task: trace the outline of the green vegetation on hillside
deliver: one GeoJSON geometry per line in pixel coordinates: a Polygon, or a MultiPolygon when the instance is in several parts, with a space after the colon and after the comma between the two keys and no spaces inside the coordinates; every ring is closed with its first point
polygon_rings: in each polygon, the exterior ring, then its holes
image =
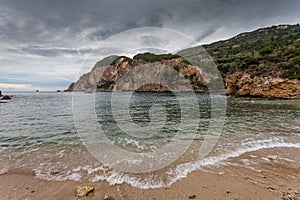
{"type": "MultiPolygon", "coordinates": [[[[207,45],[203,45],[203,48],[212,56],[220,71],[223,77],[236,71],[240,71],[248,73],[252,76],[273,76],[294,79],[300,79],[300,26],[299,25],[285,25],[275,26],[268,28],[259,29],[255,31],[241,34],[228,40],[222,41],[207,45]]],[[[193,51],[193,48],[181,51],[193,51]]],[[[194,52],[187,52],[190,54],[194,52]]]]}
{"type": "Polygon", "coordinates": [[[294,26],[276,26],[269,28],[262,29],[249,33],[241,34],[236,37],[229,40],[212,44],[204,47],[213,57],[219,69],[223,75],[236,71],[243,71],[248,73],[252,76],[266,76],[270,75],[293,79],[300,79],[300,69],[297,57],[300,56],[300,28],[299,24],[294,26]],[[233,48],[235,45],[239,45],[239,47],[233,48]]]}
{"type": "Polygon", "coordinates": [[[174,54],[161,54],[157,55],[149,52],[145,52],[147,53],[138,54],[133,57],[133,59],[141,59],[147,62],[154,62],[158,61],[167,60],[178,58],[181,56],[174,54]]]}
{"type": "Polygon", "coordinates": [[[174,54],[161,54],[157,55],[149,52],[144,53],[138,54],[133,57],[133,59],[130,58],[125,56],[120,56],[115,58],[111,63],[111,65],[115,65],[119,59],[123,58],[123,61],[127,61],[130,65],[131,64],[133,60],[141,59],[147,62],[154,62],[158,61],[174,59],[174,58],[178,58],[181,56],[174,54]]]}
{"type": "MultiPolygon", "coordinates": [[[[180,56],[176,54],[170,54],[172,53],[166,54],[155,54],[148,52],[144,53],[138,54],[133,57],[133,59],[130,58],[125,56],[121,56],[115,57],[113,61],[109,64],[111,65],[115,65],[119,59],[123,58],[122,62],[126,61],[127,62],[130,64],[132,64],[133,60],[137,60],[139,59],[143,60],[147,62],[153,62],[165,60],[169,60],[177,58],[180,58],[180,56]]],[[[183,59],[183,62],[190,64],[187,60],[183,59]]]]}

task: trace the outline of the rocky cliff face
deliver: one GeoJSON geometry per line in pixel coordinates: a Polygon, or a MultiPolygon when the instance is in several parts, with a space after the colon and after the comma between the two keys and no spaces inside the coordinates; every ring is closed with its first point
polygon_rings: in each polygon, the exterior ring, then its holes
{"type": "Polygon", "coordinates": [[[272,99],[300,99],[300,80],[294,79],[294,80],[272,77],[252,77],[248,74],[239,72],[240,73],[235,73],[227,76],[226,81],[226,94],[231,95],[235,97],[255,98],[272,99]]]}
{"type": "Polygon", "coordinates": [[[130,91],[151,92],[180,91],[190,91],[203,92],[207,91],[206,83],[208,79],[202,76],[200,68],[193,66],[180,57],[152,62],[148,62],[142,59],[132,59],[122,56],[124,57],[119,57],[109,64],[98,62],[93,69],[89,73],[82,75],[78,81],[70,85],[66,91],[82,91],[87,92],[98,91],[130,91]],[[126,77],[126,74],[134,72],[133,76],[126,77]]]}
{"type": "Polygon", "coordinates": [[[73,83],[75,82],[71,83],[67,89],[63,91],[66,92],[71,92],[75,89],[74,88],[75,83],[73,83]]]}

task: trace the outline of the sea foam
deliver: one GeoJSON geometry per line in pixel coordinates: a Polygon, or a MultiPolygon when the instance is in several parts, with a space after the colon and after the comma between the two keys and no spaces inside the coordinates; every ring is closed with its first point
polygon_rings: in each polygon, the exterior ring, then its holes
{"type": "Polygon", "coordinates": [[[103,181],[107,181],[110,185],[114,185],[121,184],[125,183],[137,188],[144,189],[152,189],[164,187],[168,187],[178,181],[187,177],[189,173],[202,168],[206,166],[214,166],[222,164],[226,164],[228,159],[237,157],[245,153],[267,148],[285,147],[296,148],[300,148],[300,143],[287,143],[282,139],[267,139],[269,140],[250,141],[242,143],[240,148],[233,151],[216,156],[212,156],[197,160],[197,161],[183,163],[176,166],[176,167],[163,172],[163,175],[166,175],[167,179],[163,180],[159,177],[152,174],[146,175],[148,174],[141,175],[125,173],[102,166],[94,167],[88,165],[86,166],[78,166],[64,175],[60,175],[56,176],[49,173],[41,173],[40,171],[36,171],[36,177],[49,180],[62,181],[67,180],[80,181],[84,177],[84,173],[90,177],[88,181],[94,182],[103,181]]]}

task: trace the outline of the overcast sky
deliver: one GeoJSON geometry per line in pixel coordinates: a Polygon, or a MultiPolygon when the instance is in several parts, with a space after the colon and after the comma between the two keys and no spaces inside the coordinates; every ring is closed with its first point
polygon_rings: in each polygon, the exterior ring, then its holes
{"type": "MultiPolygon", "coordinates": [[[[105,55],[118,53],[118,45],[110,48],[103,48],[97,52],[97,56],[89,57],[88,61],[84,62],[91,50],[99,47],[99,43],[113,35],[130,29],[145,27],[155,27],[172,29],[186,35],[201,44],[229,38],[242,32],[254,30],[258,28],[281,24],[295,24],[300,23],[300,0],[294,0],[183,0],[94,0],[82,1],[76,0],[0,0],[0,90],[33,90],[37,89],[44,90],[50,90],[65,89],[71,82],[76,80],[78,71],[82,63],[87,70],[93,67],[94,63],[105,55]]],[[[143,44],[157,44],[163,41],[153,39],[150,32],[143,44]]]]}

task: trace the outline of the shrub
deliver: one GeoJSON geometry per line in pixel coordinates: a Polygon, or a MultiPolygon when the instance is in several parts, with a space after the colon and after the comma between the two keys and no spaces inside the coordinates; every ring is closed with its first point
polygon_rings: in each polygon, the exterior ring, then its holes
{"type": "Polygon", "coordinates": [[[296,55],[300,55],[300,47],[299,47],[297,48],[296,49],[296,55]]]}
{"type": "Polygon", "coordinates": [[[276,48],[272,45],[268,45],[263,48],[262,49],[260,52],[260,54],[264,56],[264,55],[271,54],[275,49],[276,48]]]}
{"type": "Polygon", "coordinates": [[[283,75],[285,78],[292,79],[299,79],[300,81],[300,69],[298,66],[297,68],[293,68],[288,70],[286,72],[285,71],[283,75]]]}
{"type": "Polygon", "coordinates": [[[292,59],[292,63],[293,62],[300,64],[300,55],[297,56],[292,59]]]}

